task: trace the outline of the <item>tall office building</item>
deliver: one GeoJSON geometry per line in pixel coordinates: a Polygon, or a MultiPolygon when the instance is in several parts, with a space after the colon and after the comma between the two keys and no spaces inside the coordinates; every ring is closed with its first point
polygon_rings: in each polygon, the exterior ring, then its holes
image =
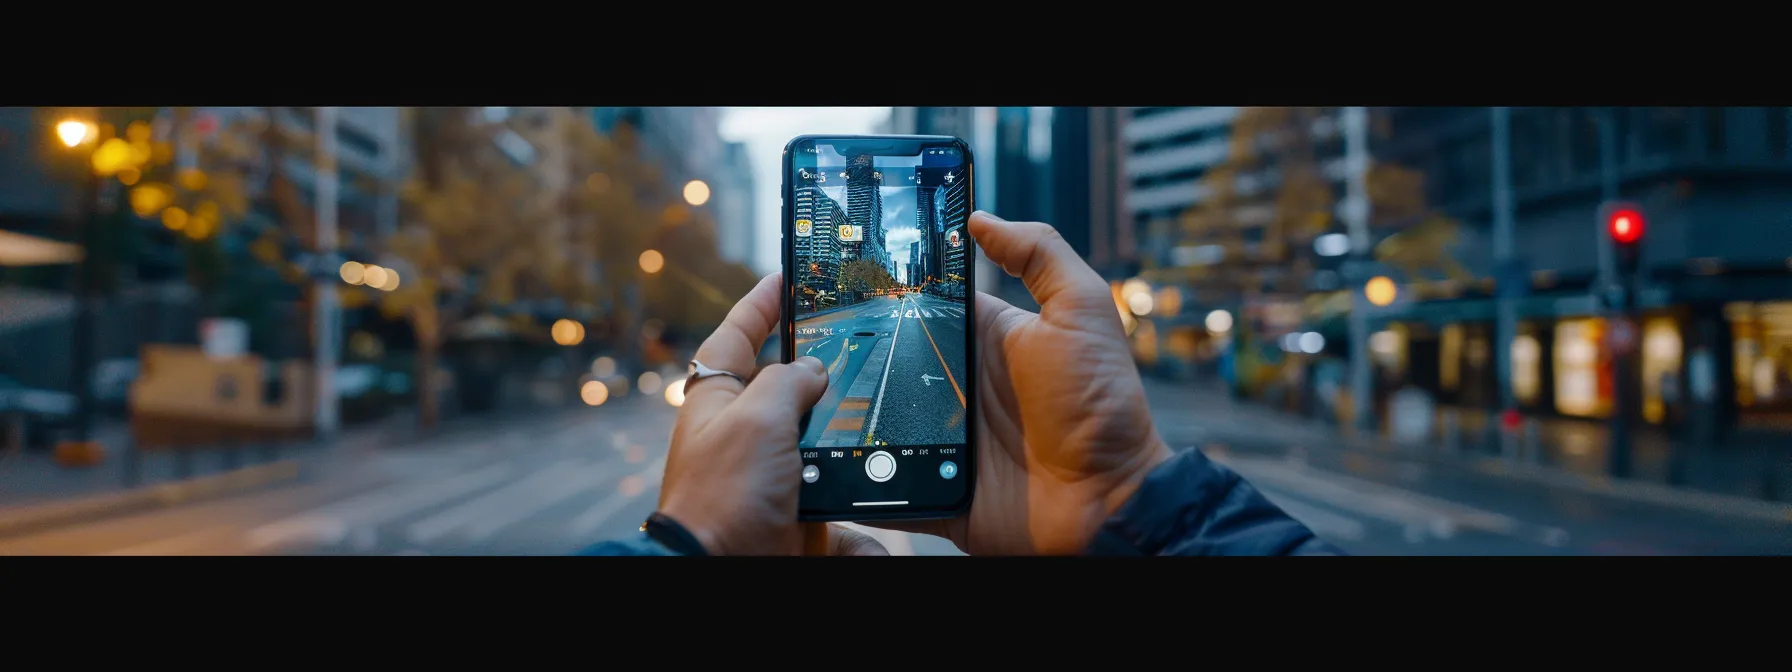
{"type": "Polygon", "coordinates": [[[911,285],[918,285],[924,277],[921,268],[921,244],[918,240],[910,244],[908,259],[906,263],[905,277],[901,280],[906,284],[911,285]]]}
{"type": "Polygon", "coordinates": [[[936,278],[938,274],[937,245],[933,244],[934,234],[938,232],[938,213],[935,203],[936,190],[929,188],[916,188],[916,229],[922,234],[910,259],[916,262],[918,275],[911,279],[911,284],[919,285],[931,278],[936,278]]]}
{"type": "Polygon", "coordinates": [[[1177,241],[1163,224],[1177,221],[1184,212],[1198,203],[1204,194],[1200,180],[1209,170],[1226,162],[1230,147],[1232,122],[1238,117],[1240,107],[1141,107],[1128,109],[1122,137],[1125,144],[1125,174],[1128,188],[1126,209],[1137,245],[1160,264],[1170,265],[1170,253],[1177,241]]]}
{"type": "Polygon", "coordinates": [[[837,292],[843,243],[838,240],[837,227],[846,220],[839,204],[826,195],[820,187],[807,186],[796,190],[792,210],[793,219],[798,223],[798,234],[806,227],[810,235],[797,235],[794,239],[795,267],[798,274],[797,283],[818,292],[837,292]]]}
{"type": "Polygon", "coordinates": [[[847,174],[846,199],[846,211],[848,220],[859,233],[861,239],[857,244],[857,258],[873,260],[893,275],[895,271],[890,262],[890,256],[885,248],[885,234],[882,224],[883,213],[881,191],[881,175],[874,166],[872,157],[868,155],[852,156],[845,170],[847,174]]]}

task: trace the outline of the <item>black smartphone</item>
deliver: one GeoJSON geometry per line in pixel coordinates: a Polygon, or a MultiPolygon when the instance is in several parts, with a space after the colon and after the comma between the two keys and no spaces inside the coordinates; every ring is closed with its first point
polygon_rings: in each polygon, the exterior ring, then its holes
{"type": "Polygon", "coordinates": [[[974,482],[976,369],[974,247],[966,223],[974,204],[973,158],[966,142],[950,136],[814,136],[801,136],[787,144],[783,158],[783,282],[782,361],[810,355],[826,363],[831,384],[820,402],[805,414],[798,447],[802,464],[799,516],[804,521],[889,520],[951,517],[969,508],[974,482]]]}

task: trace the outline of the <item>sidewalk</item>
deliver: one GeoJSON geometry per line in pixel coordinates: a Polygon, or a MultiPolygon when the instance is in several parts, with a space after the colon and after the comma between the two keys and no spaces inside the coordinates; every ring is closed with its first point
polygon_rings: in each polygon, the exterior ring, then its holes
{"type": "Polygon", "coordinates": [[[515,432],[517,428],[548,425],[551,418],[573,414],[584,408],[567,406],[452,418],[429,430],[419,429],[414,412],[400,412],[380,420],[347,428],[329,443],[303,442],[247,447],[239,451],[195,450],[185,455],[170,451],[146,451],[140,455],[138,478],[134,486],[125,484],[130,458],[124,451],[126,426],[123,422],[111,422],[97,426],[94,436],[107,450],[106,460],[93,468],[73,469],[58,465],[49,451],[8,451],[0,454],[0,527],[68,520],[113,514],[207,496],[256,489],[295,480],[318,470],[312,465],[330,458],[377,450],[426,448],[434,439],[451,437],[457,442],[476,442],[515,432]]]}
{"type": "Polygon", "coordinates": [[[1539,455],[1500,454],[1498,438],[1489,441],[1484,418],[1463,419],[1462,449],[1449,450],[1435,433],[1428,445],[1400,445],[1383,436],[1360,433],[1319,420],[1281,411],[1253,402],[1235,400],[1221,388],[1146,378],[1145,384],[1160,432],[1171,442],[1228,441],[1243,437],[1260,437],[1267,442],[1297,443],[1308,449],[1346,449],[1395,458],[1454,464],[1486,474],[1663,503],[1677,499],[1699,508],[1714,500],[1706,495],[1718,495],[1737,507],[1751,501],[1766,505],[1792,493],[1792,447],[1753,445],[1681,451],[1679,483],[1669,484],[1668,440],[1663,435],[1638,435],[1634,445],[1634,476],[1625,480],[1606,476],[1604,429],[1575,422],[1539,423],[1543,449],[1539,455]]]}

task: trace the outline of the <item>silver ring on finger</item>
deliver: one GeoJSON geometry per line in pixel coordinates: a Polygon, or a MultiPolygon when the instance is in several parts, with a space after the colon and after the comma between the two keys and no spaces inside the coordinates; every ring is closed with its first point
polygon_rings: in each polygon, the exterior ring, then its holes
{"type": "Polygon", "coordinates": [[[747,383],[744,377],[735,373],[711,368],[694,359],[689,362],[688,367],[689,374],[685,383],[685,390],[687,394],[691,388],[697,381],[714,377],[728,377],[740,382],[744,387],[747,383]]]}

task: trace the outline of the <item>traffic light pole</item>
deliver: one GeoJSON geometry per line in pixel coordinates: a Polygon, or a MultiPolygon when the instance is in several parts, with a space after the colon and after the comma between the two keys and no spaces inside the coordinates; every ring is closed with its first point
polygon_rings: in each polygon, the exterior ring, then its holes
{"type": "MultiPolygon", "coordinates": [[[[1632,397],[1638,390],[1631,389],[1629,371],[1629,347],[1611,349],[1613,408],[1609,421],[1609,469],[1612,476],[1621,478],[1630,476],[1632,465],[1632,450],[1628,412],[1633,403],[1632,397]]],[[[1612,318],[1608,320],[1608,328],[1614,328],[1618,322],[1634,324],[1636,282],[1634,272],[1620,272],[1610,286],[1615,299],[1612,318]]],[[[1630,334],[1636,334],[1634,328],[1626,327],[1630,334]]]]}

